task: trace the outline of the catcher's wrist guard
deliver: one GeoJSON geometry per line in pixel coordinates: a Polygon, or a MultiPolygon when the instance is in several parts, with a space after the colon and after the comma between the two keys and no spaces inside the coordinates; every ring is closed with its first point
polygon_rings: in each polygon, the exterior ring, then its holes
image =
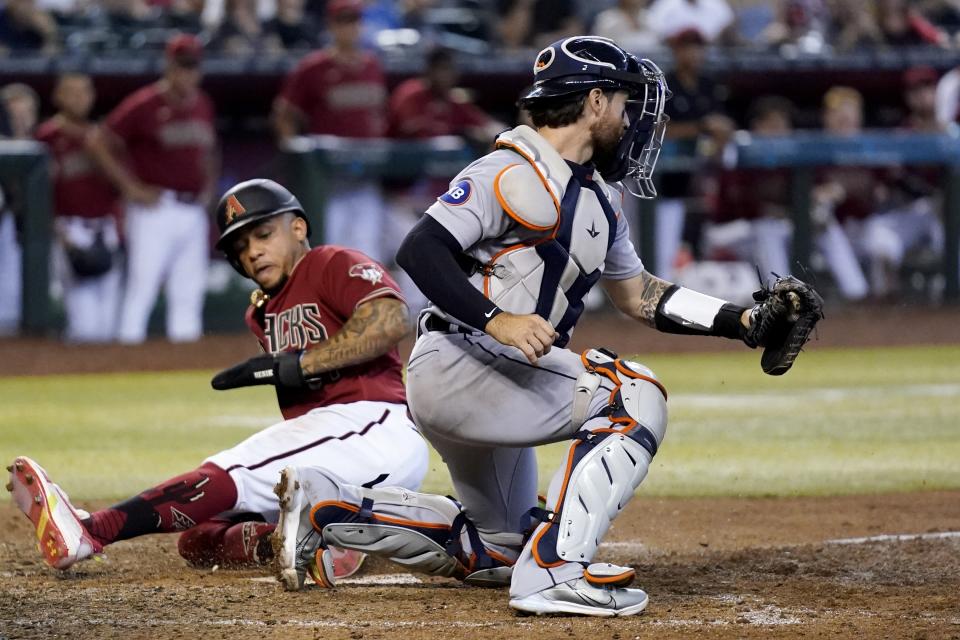
{"type": "Polygon", "coordinates": [[[740,318],[746,309],[718,298],[706,295],[678,285],[673,285],[662,295],[655,314],[655,325],[658,330],[668,333],[719,336],[734,339],[743,339],[746,329],[742,324],[740,318]]]}

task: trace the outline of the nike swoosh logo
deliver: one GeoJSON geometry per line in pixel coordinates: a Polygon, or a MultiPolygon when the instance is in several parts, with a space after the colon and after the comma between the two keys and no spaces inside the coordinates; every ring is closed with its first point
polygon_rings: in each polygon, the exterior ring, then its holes
{"type": "Polygon", "coordinates": [[[496,310],[496,308],[492,309],[488,312],[484,314],[485,317],[489,319],[496,310]]]}

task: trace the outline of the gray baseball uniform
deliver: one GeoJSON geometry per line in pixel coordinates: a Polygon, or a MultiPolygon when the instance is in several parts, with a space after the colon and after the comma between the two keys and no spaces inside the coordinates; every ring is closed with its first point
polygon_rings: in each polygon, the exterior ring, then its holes
{"type": "MultiPolygon", "coordinates": [[[[462,326],[453,315],[432,307],[421,316],[420,334],[407,367],[408,401],[413,417],[448,465],[457,493],[484,541],[517,549],[530,522],[528,512],[537,502],[537,469],[533,446],[570,439],[580,430],[612,426],[603,412],[615,385],[607,378],[593,394],[586,415],[595,416],[581,426],[572,420],[575,387],[586,369],[580,355],[556,346],[532,366],[519,349],[503,345],[486,334],[462,326]]],[[[453,180],[451,189],[426,212],[455,237],[467,255],[479,265],[469,282],[506,311],[514,313],[542,313],[561,334],[556,344],[566,344],[581,309],[580,299],[599,278],[625,279],[640,275],[644,268],[632,244],[625,218],[617,215],[622,198],[619,188],[604,184],[598,173],[567,163],[532,129],[521,127],[500,137],[501,148],[468,166],[453,180]],[[508,179],[516,167],[534,168],[519,186],[508,179]],[[566,211],[554,212],[547,197],[557,182],[565,187],[554,197],[566,211]],[[579,268],[576,277],[569,277],[571,262],[579,268]],[[547,246],[555,242],[567,251],[547,246]],[[569,197],[574,188],[579,198],[569,197]]],[[[565,563],[548,571],[524,554],[514,568],[513,593],[530,593],[583,574],[583,564],[565,563]]],[[[566,477],[562,469],[551,485],[551,495],[561,491],[566,477]]],[[[548,496],[548,505],[556,508],[556,495],[548,496]]]]}
{"type": "MultiPolygon", "coordinates": [[[[434,305],[420,315],[418,338],[407,368],[407,396],[411,415],[447,464],[463,507],[449,499],[392,488],[339,487],[340,498],[311,511],[312,527],[322,531],[324,544],[371,552],[435,575],[456,576],[471,584],[511,584],[511,605],[522,610],[631,614],[643,609],[647,597],[642,591],[618,588],[633,579],[633,569],[590,563],[602,537],[646,474],[666,429],[666,394],[650,369],[594,348],[578,355],[564,348],[583,309],[582,298],[601,277],[627,279],[640,276],[644,269],[629,239],[627,224],[618,212],[623,196],[593,169],[565,161],[543,137],[524,125],[498,137],[497,150],[465,168],[419,224],[434,234],[418,250],[446,252],[468,276],[451,280],[484,294],[465,298],[473,308],[458,310],[475,324],[471,326],[457,316],[460,297],[446,300],[446,310],[434,305]],[[557,331],[552,350],[533,364],[519,351],[474,328],[499,310],[516,314],[539,314],[557,331]],[[546,510],[537,508],[537,472],[534,445],[573,439],[566,461],[549,485],[546,510]],[[561,610],[550,606],[550,596],[568,600],[561,610]],[[558,594],[540,595],[565,582],[558,594]]],[[[422,270],[419,276],[443,279],[444,274],[422,270]]]]}

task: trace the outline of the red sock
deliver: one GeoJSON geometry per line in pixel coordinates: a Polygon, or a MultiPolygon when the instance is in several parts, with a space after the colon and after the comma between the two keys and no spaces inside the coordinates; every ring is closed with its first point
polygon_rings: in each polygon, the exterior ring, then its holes
{"type": "Polygon", "coordinates": [[[233,508],[237,499],[236,485],[227,472],[215,465],[206,463],[193,471],[180,475],[110,508],[95,513],[82,524],[99,543],[106,545],[113,542],[151,533],[183,531],[193,527],[233,508]]]}
{"type": "Polygon", "coordinates": [[[178,541],[178,551],[192,566],[205,567],[216,565],[227,567],[256,566],[266,564],[274,557],[270,543],[270,534],[275,529],[275,525],[252,520],[237,523],[235,519],[216,518],[197,526],[181,535],[178,541]]]}

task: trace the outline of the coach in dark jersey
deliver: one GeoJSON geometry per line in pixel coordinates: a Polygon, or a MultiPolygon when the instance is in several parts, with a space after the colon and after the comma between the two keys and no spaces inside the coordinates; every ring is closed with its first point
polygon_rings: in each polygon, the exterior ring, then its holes
{"type": "MultiPolygon", "coordinates": [[[[287,465],[319,470],[312,490],[337,495],[336,486],[345,483],[368,486],[384,482],[416,490],[425,475],[428,455],[425,443],[408,417],[396,343],[408,332],[407,308],[395,283],[381,266],[362,253],[336,246],[308,247],[309,226],[300,204],[288,190],[266,179],[239,183],[222,198],[218,207],[219,246],[236,269],[259,285],[246,316],[265,353],[218,374],[212,381],[216,390],[263,384],[275,384],[284,421],[258,432],[231,449],[212,455],[194,470],[171,479],[121,503],[87,516],[72,507],[65,493],[30,458],[17,457],[11,471],[14,500],[35,524],[38,538],[52,542],[41,546],[47,563],[60,570],[101,551],[107,544],[145,534],[188,530],[180,539],[180,553],[196,565],[263,563],[273,555],[269,540],[279,513],[274,485],[287,465]]],[[[363,555],[323,551],[322,557],[294,578],[298,588],[308,570],[318,582],[331,582],[335,570],[341,576],[355,569],[363,555]]]]}

